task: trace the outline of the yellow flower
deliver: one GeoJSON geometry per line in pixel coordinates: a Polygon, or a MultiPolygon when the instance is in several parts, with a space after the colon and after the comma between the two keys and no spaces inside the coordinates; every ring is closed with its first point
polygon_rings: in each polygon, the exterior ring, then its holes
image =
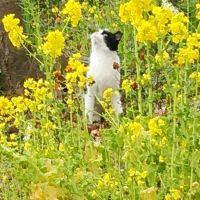
{"type": "Polygon", "coordinates": [[[109,88],[105,90],[103,94],[103,98],[106,102],[110,102],[111,100],[111,96],[112,98],[113,92],[114,92],[112,88],[109,88]]]}
{"type": "Polygon", "coordinates": [[[20,48],[26,38],[25,34],[24,36],[23,33],[23,28],[21,26],[17,26],[14,30],[8,33],[9,38],[11,42],[13,45],[14,46],[18,48],[20,48]]]}
{"type": "Polygon", "coordinates": [[[122,22],[125,23],[129,22],[130,20],[131,7],[131,3],[129,1],[128,3],[120,4],[119,11],[119,16],[122,22]]]}
{"type": "Polygon", "coordinates": [[[5,116],[14,114],[14,108],[12,102],[8,101],[10,100],[3,96],[0,96],[0,116],[5,116]]]}
{"type": "Polygon", "coordinates": [[[3,24],[5,29],[8,34],[10,40],[13,45],[14,46],[18,48],[20,48],[26,38],[26,37],[23,33],[23,27],[21,26],[19,26],[20,20],[17,18],[15,18],[15,14],[9,14],[5,16],[4,17],[2,20],[3,24]]]}
{"type": "MultiPolygon", "coordinates": [[[[137,27],[140,23],[140,22],[142,19],[143,18],[142,13],[143,12],[142,5],[140,0],[130,0],[132,1],[122,4],[120,4],[119,12],[119,16],[122,22],[126,23],[131,22],[132,25],[137,27]]],[[[145,2],[144,0],[143,2],[145,2]]]]}
{"type": "Polygon", "coordinates": [[[103,176],[103,179],[102,179],[104,183],[104,185],[108,184],[110,181],[111,177],[109,173],[105,173],[103,176]]]}
{"type": "Polygon", "coordinates": [[[182,22],[183,23],[187,23],[189,21],[187,16],[185,16],[184,12],[179,12],[174,15],[173,16],[171,20],[171,23],[182,22]]]}
{"type": "Polygon", "coordinates": [[[68,106],[71,107],[73,106],[74,102],[72,98],[68,98],[66,103],[67,103],[68,106]]]}
{"type": "Polygon", "coordinates": [[[181,198],[181,194],[180,190],[174,189],[170,189],[170,193],[165,196],[165,200],[180,200],[181,198]]]}
{"type": "Polygon", "coordinates": [[[145,178],[147,177],[147,171],[144,171],[140,173],[140,177],[144,179],[145,178]]]}
{"type": "Polygon", "coordinates": [[[168,144],[167,143],[167,138],[164,136],[162,139],[162,145],[168,144]]]}
{"type": "Polygon", "coordinates": [[[161,154],[159,157],[159,161],[160,163],[164,163],[164,161],[165,161],[163,156],[161,154]]]}
{"type": "Polygon", "coordinates": [[[2,131],[5,127],[6,124],[4,123],[0,123],[0,132],[2,132],[2,131]]]}
{"type": "Polygon", "coordinates": [[[28,142],[25,142],[24,147],[25,150],[28,150],[31,146],[32,145],[28,142]]]}
{"type": "Polygon", "coordinates": [[[41,46],[41,48],[46,55],[50,55],[51,57],[55,58],[61,55],[62,51],[64,47],[64,44],[65,40],[63,34],[58,30],[54,30],[56,31],[50,31],[45,39],[45,43],[41,46]]]}
{"type": "Polygon", "coordinates": [[[51,121],[47,121],[49,122],[46,122],[44,128],[47,130],[45,131],[52,130],[56,130],[57,128],[55,124],[54,125],[51,121]]]}
{"type": "Polygon", "coordinates": [[[136,181],[136,183],[140,186],[144,184],[145,183],[144,181],[147,176],[147,171],[142,171],[144,172],[135,171],[132,167],[130,170],[129,168],[128,175],[129,173],[128,181],[132,180],[132,179],[136,181]]]}
{"type": "Polygon", "coordinates": [[[7,142],[7,145],[10,147],[16,147],[17,146],[17,142],[11,141],[13,142],[7,142]]]}
{"type": "Polygon", "coordinates": [[[182,140],[181,142],[180,140],[180,147],[184,149],[187,147],[187,141],[186,140],[182,140]]]}
{"type": "Polygon", "coordinates": [[[57,6],[54,6],[52,9],[52,13],[58,13],[59,11],[59,10],[57,6]]]}
{"type": "Polygon", "coordinates": [[[61,142],[59,145],[59,150],[60,152],[64,152],[64,146],[61,142]]]}
{"type": "Polygon", "coordinates": [[[141,83],[143,85],[149,82],[150,82],[151,78],[151,75],[149,74],[144,73],[142,76],[141,83]]]}
{"type": "Polygon", "coordinates": [[[191,48],[200,48],[200,33],[193,33],[190,35],[189,36],[187,39],[187,46],[191,48]]]}
{"type": "Polygon", "coordinates": [[[77,54],[73,54],[69,59],[68,66],[67,64],[66,70],[67,72],[65,77],[66,81],[66,88],[68,89],[68,93],[71,94],[73,94],[75,91],[84,90],[87,82],[89,82],[89,84],[93,84],[94,82],[95,81],[91,78],[93,77],[86,78],[86,73],[88,70],[88,68],[83,65],[85,64],[83,64],[79,61],[81,57],[81,54],[79,53],[75,53],[77,54]]]}
{"type": "Polygon", "coordinates": [[[172,40],[174,43],[178,43],[184,39],[186,39],[188,36],[188,32],[187,28],[185,24],[186,23],[188,22],[188,19],[185,15],[184,17],[184,13],[181,12],[177,14],[172,17],[171,24],[170,23],[169,28],[172,34],[172,40]]]}
{"type": "Polygon", "coordinates": [[[82,14],[81,9],[81,5],[80,3],[73,0],[69,0],[65,5],[64,10],[63,8],[62,13],[68,16],[69,20],[70,20],[73,27],[76,27],[77,26],[79,21],[81,18],[82,14]]]}
{"type": "Polygon", "coordinates": [[[200,20],[200,3],[199,3],[197,4],[196,5],[196,18],[200,20]]]}
{"type": "Polygon", "coordinates": [[[172,40],[174,43],[178,43],[184,39],[186,39],[188,35],[188,31],[186,26],[183,23],[179,22],[175,22],[177,23],[172,23],[170,26],[170,30],[172,34],[172,40]]]}
{"type": "Polygon", "coordinates": [[[156,117],[151,119],[150,120],[148,124],[148,127],[150,131],[151,134],[161,135],[162,133],[162,128],[165,124],[164,120],[160,119],[160,117],[156,117]]]}
{"type": "Polygon", "coordinates": [[[17,96],[19,97],[12,97],[11,101],[13,104],[15,108],[15,112],[22,112],[27,111],[28,107],[26,105],[24,101],[24,98],[21,96],[17,96]]]}
{"type": "Polygon", "coordinates": [[[130,80],[126,79],[124,81],[123,79],[122,86],[122,90],[124,90],[126,92],[130,92],[131,90],[131,85],[130,80]]]}
{"type": "Polygon", "coordinates": [[[34,90],[36,85],[36,81],[32,78],[27,78],[29,79],[25,80],[24,84],[24,88],[31,89],[29,90],[34,90]]]}
{"type": "Polygon", "coordinates": [[[169,58],[169,55],[167,51],[165,51],[160,54],[156,54],[155,58],[157,62],[162,64],[163,61],[165,61],[165,62],[169,60],[170,56],[169,58]]]}
{"type": "Polygon", "coordinates": [[[156,42],[158,39],[157,35],[157,31],[154,23],[150,23],[152,22],[146,20],[142,20],[141,23],[141,24],[137,29],[138,32],[136,38],[137,36],[137,41],[141,42],[145,42],[149,41],[156,42]]]}
{"type": "Polygon", "coordinates": [[[169,30],[168,25],[173,15],[172,11],[168,8],[156,6],[154,6],[152,10],[153,15],[151,17],[150,15],[149,21],[150,19],[151,23],[154,23],[156,27],[157,31],[159,37],[161,37],[165,36],[168,32],[169,30]]]}
{"type": "Polygon", "coordinates": [[[200,83],[200,72],[192,72],[194,73],[190,74],[189,78],[193,79],[194,80],[199,83],[200,83]]]}
{"type": "Polygon", "coordinates": [[[10,138],[11,140],[15,140],[17,137],[17,135],[13,133],[14,134],[10,134],[10,138]]]}
{"type": "Polygon", "coordinates": [[[153,0],[140,0],[140,5],[142,10],[147,12],[151,10],[153,5],[153,0]]]}
{"type": "Polygon", "coordinates": [[[136,171],[135,170],[131,168],[131,170],[130,168],[128,172],[130,177],[132,177],[136,175],[136,171]]]}
{"type": "Polygon", "coordinates": [[[129,124],[129,129],[132,133],[133,135],[137,137],[140,136],[140,135],[143,131],[144,130],[143,126],[139,123],[138,122],[134,122],[129,124]]]}
{"type": "Polygon", "coordinates": [[[88,8],[88,2],[83,2],[81,5],[82,9],[85,10],[88,8]]]}
{"type": "Polygon", "coordinates": [[[15,14],[7,14],[9,15],[5,15],[3,19],[2,20],[2,21],[4,25],[4,26],[6,32],[10,32],[18,26],[19,26],[20,20],[17,18],[15,18],[15,14]]]}
{"type": "Polygon", "coordinates": [[[194,63],[196,59],[197,61],[199,58],[199,53],[198,49],[194,49],[190,47],[186,47],[184,48],[179,48],[179,52],[176,54],[176,58],[178,62],[178,65],[181,66],[187,63],[194,63]]]}
{"type": "Polygon", "coordinates": [[[97,197],[97,194],[95,190],[93,190],[91,194],[91,195],[93,198],[97,197]]]}
{"type": "Polygon", "coordinates": [[[89,11],[90,15],[91,14],[95,13],[96,7],[97,6],[93,6],[91,7],[90,7],[88,11],[89,11]]]}

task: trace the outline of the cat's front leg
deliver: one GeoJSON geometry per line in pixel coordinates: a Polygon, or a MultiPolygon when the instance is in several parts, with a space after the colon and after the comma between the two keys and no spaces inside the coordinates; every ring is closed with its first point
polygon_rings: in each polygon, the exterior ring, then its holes
{"type": "Polygon", "coordinates": [[[87,93],[85,95],[85,116],[89,118],[89,123],[91,123],[92,124],[94,119],[93,118],[94,110],[95,100],[95,96],[93,91],[91,87],[88,86],[87,89],[87,93]]]}
{"type": "Polygon", "coordinates": [[[113,96],[111,100],[112,106],[115,111],[116,116],[118,116],[118,115],[123,113],[123,110],[121,101],[121,97],[119,93],[114,95],[113,96]]]}

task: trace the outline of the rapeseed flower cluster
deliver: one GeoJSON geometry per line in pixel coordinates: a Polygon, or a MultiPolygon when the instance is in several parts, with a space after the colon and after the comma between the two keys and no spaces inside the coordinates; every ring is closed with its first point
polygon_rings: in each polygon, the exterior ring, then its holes
{"type": "Polygon", "coordinates": [[[192,75],[191,73],[189,77],[199,83],[200,83],[200,72],[193,72],[192,75]]]}
{"type": "MultiPolygon", "coordinates": [[[[50,84],[49,82],[42,79],[36,81],[32,78],[28,78],[24,83],[24,85],[25,91],[24,91],[26,98],[25,100],[28,107],[31,112],[35,112],[40,111],[44,109],[45,109],[49,110],[45,107],[47,107],[46,103],[47,101],[48,100],[53,98],[53,94],[51,90],[50,84]]],[[[53,112],[53,109],[49,109],[50,112],[53,112]]]]}
{"type": "Polygon", "coordinates": [[[68,65],[66,67],[66,73],[65,77],[66,81],[66,87],[68,91],[69,97],[68,95],[67,102],[66,100],[68,106],[72,108],[74,104],[74,99],[73,95],[76,94],[77,94],[85,89],[87,81],[90,83],[92,82],[92,78],[90,77],[87,78],[86,75],[87,70],[88,72],[88,68],[83,65],[80,61],[81,55],[80,53],[75,53],[77,54],[73,54],[69,59],[68,65]]]}
{"type": "Polygon", "coordinates": [[[118,128],[118,133],[119,131],[120,135],[124,135],[124,133],[126,133],[125,135],[127,136],[124,141],[126,144],[127,142],[127,148],[130,144],[132,147],[132,144],[138,141],[140,141],[140,139],[144,139],[145,131],[144,127],[143,126],[140,122],[136,121],[128,121],[130,122],[122,123],[120,124],[118,128]],[[131,144],[130,142],[131,140],[131,144]]]}
{"type": "Polygon", "coordinates": [[[138,122],[131,122],[133,123],[129,123],[128,126],[128,134],[130,134],[131,138],[131,139],[133,142],[139,137],[143,134],[144,130],[143,126],[138,122]]]}
{"type": "Polygon", "coordinates": [[[44,54],[51,56],[52,58],[56,58],[60,56],[61,56],[62,52],[62,51],[64,48],[65,43],[65,39],[62,32],[58,30],[54,30],[56,31],[50,31],[46,37],[45,38],[45,42],[46,43],[42,44],[41,49],[43,50],[44,54]]]}
{"type": "Polygon", "coordinates": [[[163,62],[167,62],[168,61],[170,57],[167,51],[164,51],[160,54],[156,54],[155,57],[156,62],[160,64],[163,64],[163,62]]]}
{"type": "Polygon", "coordinates": [[[194,49],[190,47],[186,47],[184,48],[179,48],[179,51],[177,55],[175,56],[177,56],[178,66],[182,66],[187,63],[191,63],[190,64],[195,62],[195,60],[198,60],[199,56],[199,51],[196,49],[194,49]]]}
{"type": "Polygon", "coordinates": [[[6,14],[2,20],[4,27],[6,32],[8,32],[8,36],[10,40],[13,45],[14,46],[18,48],[20,48],[26,38],[26,37],[23,33],[23,27],[18,24],[20,24],[20,20],[17,18],[15,18],[15,14],[8,14],[7,16],[6,14]]]}
{"type": "Polygon", "coordinates": [[[66,86],[68,90],[68,93],[71,94],[77,90],[77,88],[81,89],[82,91],[85,87],[87,82],[86,73],[88,70],[88,68],[83,65],[80,61],[81,55],[80,53],[75,53],[77,54],[73,54],[69,59],[68,65],[66,67],[66,77],[65,75],[66,81],[66,86]]]}
{"type": "Polygon", "coordinates": [[[163,38],[167,33],[171,33],[173,42],[177,43],[187,38],[188,32],[186,24],[188,21],[187,17],[181,12],[173,12],[170,8],[162,6],[160,7],[155,5],[153,1],[149,0],[150,1],[144,1],[132,0],[128,2],[120,5],[119,12],[119,16],[122,22],[126,23],[130,22],[136,29],[137,33],[136,37],[138,42],[156,42],[159,38],[163,38]],[[149,12],[147,11],[151,11],[151,15],[149,12]]]}
{"type": "Polygon", "coordinates": [[[150,134],[155,135],[162,135],[163,131],[162,129],[165,125],[165,121],[159,117],[155,117],[151,119],[150,118],[148,125],[148,129],[149,127],[150,134]]]}
{"type": "Polygon", "coordinates": [[[103,94],[103,98],[106,102],[110,102],[114,91],[113,90],[112,88],[109,88],[105,90],[103,94]]]}
{"type": "Polygon", "coordinates": [[[25,98],[23,96],[19,96],[17,97],[13,97],[11,100],[12,103],[14,107],[15,111],[15,112],[22,113],[28,110],[28,107],[27,107],[25,98]]]}
{"type": "Polygon", "coordinates": [[[6,118],[6,115],[9,115],[7,114],[12,115],[14,113],[14,109],[12,104],[9,99],[3,96],[1,96],[0,99],[0,115],[4,117],[5,116],[6,118]]]}
{"type": "Polygon", "coordinates": [[[196,18],[200,20],[200,3],[199,3],[197,4],[196,5],[196,18]]]}
{"type": "Polygon", "coordinates": [[[188,36],[188,31],[187,27],[188,19],[184,14],[184,13],[181,12],[176,14],[172,17],[171,22],[171,24],[169,26],[170,31],[172,35],[172,40],[174,43],[178,43],[182,41],[182,40],[187,38],[188,36]]]}
{"type": "Polygon", "coordinates": [[[80,21],[82,14],[81,9],[81,5],[80,3],[73,0],[69,0],[65,5],[64,9],[62,11],[63,14],[66,15],[67,15],[67,19],[71,22],[72,26],[75,27],[77,26],[79,21],[80,21]]]}
{"type": "Polygon", "coordinates": [[[199,59],[200,41],[200,34],[198,33],[192,33],[187,39],[185,47],[179,48],[177,55],[176,53],[176,57],[178,65],[178,66],[182,66],[187,63],[190,64],[191,64],[198,60],[199,59]]]}
{"type": "Polygon", "coordinates": [[[105,109],[105,111],[111,114],[115,113],[114,112],[114,110],[111,103],[112,99],[112,98],[115,94],[116,93],[118,92],[116,91],[115,91],[111,88],[106,89],[103,93],[103,100],[100,101],[101,106],[105,109]]]}
{"type": "Polygon", "coordinates": [[[10,135],[10,137],[9,141],[5,141],[6,145],[9,147],[13,148],[17,147],[18,144],[17,139],[17,135],[13,133],[10,135]]]}
{"type": "Polygon", "coordinates": [[[142,76],[141,80],[141,84],[144,85],[150,82],[151,80],[151,75],[148,73],[144,73],[142,76]]]}
{"type": "Polygon", "coordinates": [[[142,19],[141,24],[137,29],[138,32],[136,37],[137,39],[137,41],[141,42],[145,42],[149,41],[156,42],[158,39],[157,30],[155,25],[149,21],[145,20],[143,20],[142,19]]]}
{"type": "Polygon", "coordinates": [[[165,200],[180,200],[181,198],[181,191],[176,189],[170,189],[170,194],[169,192],[166,196],[165,194],[165,200]]]}
{"type": "Polygon", "coordinates": [[[170,9],[165,7],[153,6],[152,11],[153,15],[151,17],[150,15],[149,21],[153,24],[155,24],[157,33],[160,36],[158,37],[162,37],[165,36],[168,32],[169,31],[168,24],[169,24],[171,19],[173,15],[173,13],[170,9]]]}
{"type": "Polygon", "coordinates": [[[131,182],[133,180],[140,186],[144,185],[146,177],[147,177],[147,171],[140,172],[131,168],[130,170],[129,168],[128,175],[129,173],[128,181],[131,182]]]}
{"type": "Polygon", "coordinates": [[[9,99],[3,96],[0,97],[0,121],[1,129],[4,129],[8,123],[8,127],[13,125],[18,128],[20,125],[21,121],[23,121],[26,113],[28,112],[26,111],[35,112],[42,110],[40,109],[46,108],[46,99],[53,98],[53,94],[51,92],[49,88],[49,83],[41,79],[37,82],[31,78],[27,80],[26,80],[24,84],[25,92],[24,90],[25,95],[23,96],[11,97],[13,98],[9,99]]]}
{"type": "Polygon", "coordinates": [[[137,89],[137,85],[135,81],[134,80],[124,79],[122,82],[121,89],[122,87],[122,91],[123,89],[125,93],[127,93],[131,92],[132,88],[133,90],[137,89]]]}
{"type": "Polygon", "coordinates": [[[98,189],[102,188],[106,188],[110,189],[109,188],[111,189],[118,185],[118,182],[113,178],[115,177],[112,177],[110,173],[104,173],[102,177],[98,182],[97,187],[98,189]]]}
{"type": "Polygon", "coordinates": [[[122,81],[122,87],[121,85],[122,90],[124,90],[126,92],[130,92],[131,90],[131,85],[130,80],[126,79],[122,81]]]}
{"type": "Polygon", "coordinates": [[[142,0],[143,1],[136,0],[132,0],[128,2],[120,5],[119,11],[119,15],[122,22],[126,23],[130,22],[132,25],[137,27],[140,23],[140,22],[143,18],[143,11],[147,12],[147,11],[151,10],[153,0],[146,0],[148,1],[142,0]]]}
{"type": "Polygon", "coordinates": [[[200,33],[192,33],[187,39],[187,46],[191,48],[195,48],[200,49],[200,33]]]}

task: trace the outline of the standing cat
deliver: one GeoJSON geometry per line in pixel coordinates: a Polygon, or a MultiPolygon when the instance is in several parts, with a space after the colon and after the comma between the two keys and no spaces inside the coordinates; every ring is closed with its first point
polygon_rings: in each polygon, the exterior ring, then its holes
{"type": "MultiPolygon", "coordinates": [[[[102,30],[95,32],[91,35],[91,48],[90,63],[89,70],[86,76],[92,76],[94,80],[94,84],[91,85],[87,84],[87,91],[85,97],[85,114],[88,116],[90,124],[94,122],[99,120],[94,118],[97,111],[95,111],[95,104],[97,99],[101,100],[103,96],[103,92],[108,88],[112,88],[114,91],[119,90],[120,84],[120,70],[119,72],[120,60],[117,51],[119,42],[123,34],[119,31],[115,33],[112,33],[107,30],[102,30]]],[[[120,96],[119,92],[115,93],[115,91],[111,99],[111,102],[116,114],[117,115],[123,112],[121,104],[120,96]]]]}

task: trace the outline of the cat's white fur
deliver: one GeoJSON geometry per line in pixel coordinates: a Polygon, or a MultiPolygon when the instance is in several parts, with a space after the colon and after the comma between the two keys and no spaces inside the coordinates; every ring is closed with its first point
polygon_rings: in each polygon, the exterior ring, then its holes
{"type": "MultiPolygon", "coordinates": [[[[103,39],[102,30],[98,31],[100,32],[96,32],[91,35],[91,50],[89,70],[88,69],[87,77],[92,76],[95,82],[91,85],[87,84],[87,91],[85,97],[85,112],[86,116],[88,116],[90,124],[97,120],[95,117],[96,110],[95,112],[95,101],[100,100],[102,99],[104,91],[109,88],[112,88],[114,91],[119,90],[120,82],[120,74],[119,70],[113,68],[113,64],[117,62],[120,66],[120,60],[118,55],[116,51],[110,51],[108,47],[106,45],[103,39]]],[[[120,96],[119,92],[114,92],[111,101],[113,107],[115,111],[116,116],[117,115],[123,112],[123,110],[121,104],[120,96]]]]}

